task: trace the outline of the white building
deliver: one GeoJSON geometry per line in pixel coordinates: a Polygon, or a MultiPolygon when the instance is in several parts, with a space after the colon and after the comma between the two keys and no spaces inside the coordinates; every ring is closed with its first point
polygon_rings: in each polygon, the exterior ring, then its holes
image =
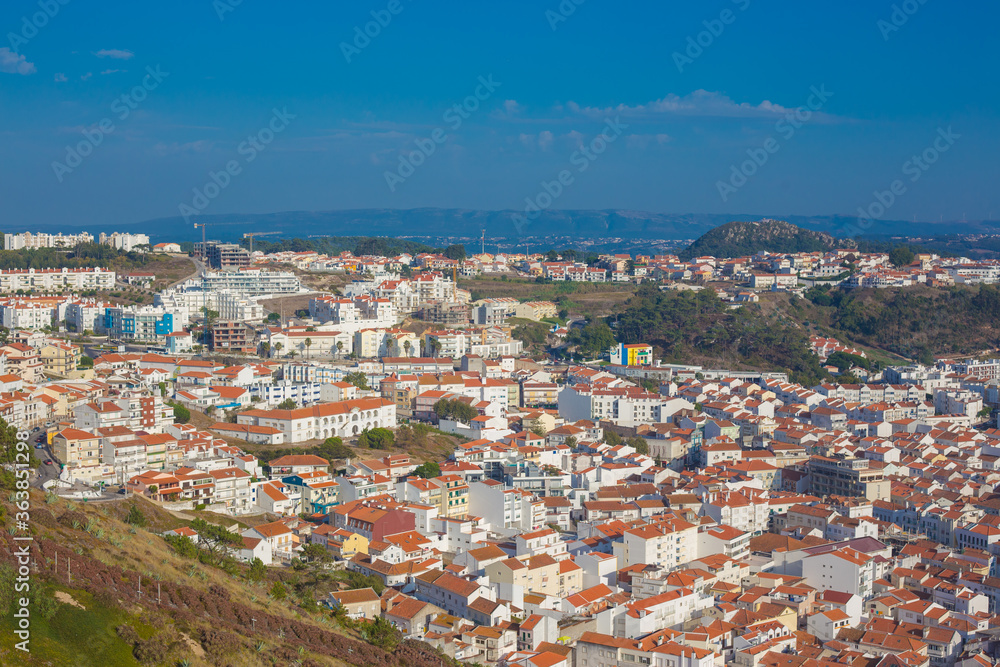
{"type": "Polygon", "coordinates": [[[0,271],[0,292],[15,292],[19,290],[27,291],[48,292],[114,289],[116,272],[97,267],[76,269],[63,268],[59,269],[35,269],[0,271]]]}

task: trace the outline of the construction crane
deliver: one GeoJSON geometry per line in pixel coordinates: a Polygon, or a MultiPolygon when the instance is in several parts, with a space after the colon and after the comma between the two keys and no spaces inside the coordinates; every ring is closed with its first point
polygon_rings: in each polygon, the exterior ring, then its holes
{"type": "Polygon", "coordinates": [[[252,255],[253,251],[253,240],[255,236],[262,236],[279,234],[282,232],[276,231],[271,231],[267,232],[251,232],[242,234],[244,239],[249,238],[249,251],[252,255]]]}
{"type": "Polygon", "coordinates": [[[206,233],[205,228],[207,227],[207,223],[199,223],[195,222],[193,227],[197,230],[200,227],[202,230],[202,245],[203,249],[206,241],[206,233]]]}

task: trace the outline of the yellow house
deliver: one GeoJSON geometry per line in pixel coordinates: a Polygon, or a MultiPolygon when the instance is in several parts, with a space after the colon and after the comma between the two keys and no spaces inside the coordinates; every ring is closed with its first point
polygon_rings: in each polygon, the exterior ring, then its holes
{"type": "Polygon", "coordinates": [[[469,487],[462,476],[449,474],[432,479],[439,484],[437,496],[440,515],[452,518],[466,516],[468,512],[468,502],[469,487]]]}
{"type": "Polygon", "coordinates": [[[40,353],[45,373],[65,376],[75,371],[80,362],[81,356],[80,348],[69,344],[52,342],[47,344],[41,348],[40,353]]]}
{"type": "Polygon", "coordinates": [[[570,559],[558,561],[546,553],[533,556],[521,556],[491,563],[484,570],[490,581],[494,583],[516,584],[522,586],[525,592],[533,592],[562,598],[582,590],[582,568],[570,559]]]}
{"type": "Polygon", "coordinates": [[[57,459],[66,465],[75,467],[100,465],[101,459],[101,438],[86,431],[73,428],[67,428],[55,435],[52,440],[52,446],[53,452],[57,459]]]}

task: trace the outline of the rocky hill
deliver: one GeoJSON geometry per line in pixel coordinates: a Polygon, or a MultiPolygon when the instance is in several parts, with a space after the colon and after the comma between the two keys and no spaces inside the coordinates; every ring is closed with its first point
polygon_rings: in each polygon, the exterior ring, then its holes
{"type": "Polygon", "coordinates": [[[805,229],[784,221],[769,219],[756,221],[738,221],[728,223],[708,231],[681,253],[681,259],[688,260],[705,255],[723,258],[746,256],[762,251],[783,253],[824,251],[840,248],[855,248],[856,244],[853,240],[834,237],[826,233],[805,229]]]}

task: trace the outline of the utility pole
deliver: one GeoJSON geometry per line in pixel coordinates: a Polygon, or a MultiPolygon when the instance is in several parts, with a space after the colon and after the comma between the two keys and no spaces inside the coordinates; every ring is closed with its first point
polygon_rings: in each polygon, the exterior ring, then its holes
{"type": "Polygon", "coordinates": [[[485,229],[483,229],[482,232],[481,253],[481,254],[485,254],[485,229]]]}

